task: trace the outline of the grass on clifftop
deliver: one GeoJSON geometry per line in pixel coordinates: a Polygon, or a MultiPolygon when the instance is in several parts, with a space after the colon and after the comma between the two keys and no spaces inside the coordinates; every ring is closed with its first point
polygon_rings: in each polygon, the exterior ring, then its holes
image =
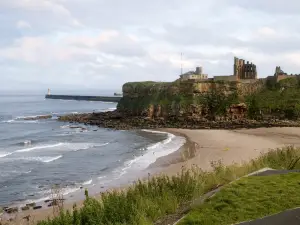
{"type": "Polygon", "coordinates": [[[103,193],[101,201],[92,198],[87,195],[84,205],[81,209],[74,208],[73,213],[67,212],[61,212],[60,216],[52,220],[40,222],[39,225],[91,225],[98,224],[147,225],[153,224],[159,220],[163,221],[166,215],[175,214],[181,209],[189,206],[191,202],[197,199],[204,194],[230,182],[244,175],[265,167],[293,169],[300,168],[299,158],[300,156],[300,149],[290,147],[272,151],[250,162],[240,165],[234,165],[225,167],[219,162],[212,163],[213,172],[205,172],[197,168],[189,170],[184,170],[176,176],[170,177],[163,175],[151,178],[145,181],[139,181],[134,185],[123,191],[112,191],[103,193]]]}
{"type": "Polygon", "coordinates": [[[291,174],[264,176],[254,176],[242,179],[230,185],[219,192],[200,207],[196,208],[185,217],[179,224],[182,225],[194,224],[205,225],[229,225],[241,222],[248,221],[259,218],[278,213],[282,211],[300,206],[300,173],[289,173],[291,174]]]}

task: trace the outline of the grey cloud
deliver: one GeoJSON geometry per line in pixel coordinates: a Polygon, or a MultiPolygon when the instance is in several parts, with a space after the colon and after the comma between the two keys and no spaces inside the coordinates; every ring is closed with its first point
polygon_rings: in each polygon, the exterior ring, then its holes
{"type": "Polygon", "coordinates": [[[124,1],[120,0],[54,0],[50,1],[40,0],[23,1],[19,0],[0,1],[0,19],[5,22],[0,25],[2,32],[0,39],[0,50],[18,46],[14,44],[17,39],[27,36],[41,38],[45,40],[46,45],[35,51],[30,45],[25,48],[26,56],[34,54],[35,59],[43,58],[50,63],[42,64],[38,62],[26,63],[22,57],[14,57],[9,60],[0,57],[0,70],[6,77],[2,80],[1,88],[12,82],[15,87],[27,86],[43,88],[52,87],[100,88],[109,87],[120,87],[125,81],[146,80],[156,80],[169,81],[177,79],[180,71],[180,65],[174,59],[182,50],[185,54],[185,59],[195,65],[201,64],[209,75],[226,75],[232,73],[232,64],[233,52],[238,52],[239,56],[246,58],[250,55],[257,64],[260,75],[267,75],[273,72],[275,65],[280,64],[285,71],[295,73],[300,68],[300,64],[289,62],[288,57],[283,57],[292,52],[296,53],[300,51],[300,22],[298,14],[300,3],[293,1],[265,0],[243,1],[225,0],[220,1],[214,0],[209,1],[191,0],[187,1],[177,0],[155,0],[151,1],[131,0],[124,1]],[[120,35],[103,42],[80,42],[76,44],[63,43],[62,38],[85,36],[83,40],[93,39],[96,34],[107,30],[115,30],[120,35]],[[269,27],[280,33],[274,37],[255,36],[257,31],[260,27],[269,27]],[[19,29],[15,26],[19,20],[24,20],[31,25],[31,29],[19,29]],[[21,2],[32,2],[24,8],[21,2]],[[130,35],[136,36],[137,40],[129,39],[130,35]],[[265,57],[267,63],[261,63],[265,57]]]}
{"type": "Polygon", "coordinates": [[[300,2],[297,0],[271,0],[273,1],[265,0],[254,0],[250,1],[246,0],[238,0],[240,1],[232,0],[226,0],[220,4],[238,6],[244,8],[248,10],[254,10],[261,11],[277,15],[279,16],[285,14],[283,15],[298,14],[299,16],[300,6],[300,2]]]}
{"type": "Polygon", "coordinates": [[[193,27],[188,25],[184,26],[175,26],[170,24],[165,26],[166,33],[165,35],[165,39],[179,45],[189,45],[191,46],[200,45],[228,46],[234,47],[235,46],[239,46],[243,45],[243,41],[241,41],[236,38],[231,37],[229,33],[222,29],[217,30],[199,27],[193,27]]]}

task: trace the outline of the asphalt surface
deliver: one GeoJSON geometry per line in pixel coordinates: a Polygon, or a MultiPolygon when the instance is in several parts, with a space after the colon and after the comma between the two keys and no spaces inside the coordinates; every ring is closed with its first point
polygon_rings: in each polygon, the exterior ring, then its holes
{"type": "Polygon", "coordinates": [[[289,210],[270,216],[248,222],[239,223],[238,225],[300,225],[300,208],[296,208],[296,209],[289,210]]]}
{"type": "Polygon", "coordinates": [[[252,175],[253,176],[262,176],[277,175],[282,174],[295,173],[299,173],[300,171],[300,170],[268,170],[252,175]]]}

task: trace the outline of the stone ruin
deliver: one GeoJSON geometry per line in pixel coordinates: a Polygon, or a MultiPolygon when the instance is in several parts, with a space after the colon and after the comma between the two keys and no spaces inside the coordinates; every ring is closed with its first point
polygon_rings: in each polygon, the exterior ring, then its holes
{"type": "Polygon", "coordinates": [[[256,65],[251,62],[250,64],[248,60],[245,64],[245,60],[234,57],[234,76],[238,79],[236,80],[245,79],[257,79],[257,72],[256,65]]]}

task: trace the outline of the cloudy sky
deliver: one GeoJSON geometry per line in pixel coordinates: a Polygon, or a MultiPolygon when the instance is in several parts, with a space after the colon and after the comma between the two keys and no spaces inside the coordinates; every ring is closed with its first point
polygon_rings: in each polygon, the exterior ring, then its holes
{"type": "Polygon", "coordinates": [[[208,0],[153,0],[149,1],[143,0],[0,0],[0,27],[1,31],[0,40],[0,62],[1,76],[0,89],[4,90],[61,88],[76,89],[105,89],[110,88],[119,89],[124,82],[129,81],[146,80],[169,81],[177,79],[180,69],[180,52],[184,53],[183,57],[184,71],[190,70],[199,65],[203,66],[204,70],[209,76],[232,74],[233,57],[237,56],[253,62],[257,65],[259,78],[273,74],[276,65],[280,65],[285,72],[292,73],[300,73],[300,2],[295,0],[208,0]]]}

